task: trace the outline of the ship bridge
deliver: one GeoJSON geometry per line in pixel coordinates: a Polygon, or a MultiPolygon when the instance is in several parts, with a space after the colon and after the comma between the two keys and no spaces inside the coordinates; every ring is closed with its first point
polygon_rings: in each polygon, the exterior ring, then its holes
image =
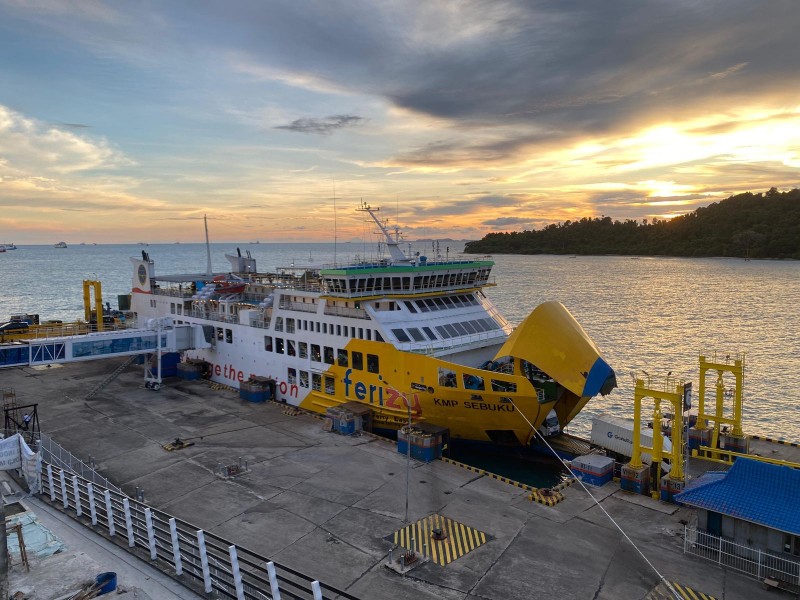
{"type": "Polygon", "coordinates": [[[43,365],[101,359],[116,357],[176,352],[193,348],[211,347],[201,325],[173,325],[171,319],[153,319],[146,328],[91,333],[80,335],[20,340],[13,343],[0,345],[0,368],[43,365]]]}

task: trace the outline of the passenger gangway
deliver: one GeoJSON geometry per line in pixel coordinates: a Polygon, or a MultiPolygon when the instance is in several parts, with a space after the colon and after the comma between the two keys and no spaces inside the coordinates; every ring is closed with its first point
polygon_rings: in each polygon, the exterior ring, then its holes
{"type": "MultiPolygon", "coordinates": [[[[211,332],[206,332],[203,326],[185,324],[175,325],[170,318],[164,319],[151,319],[146,328],[141,328],[58,337],[30,339],[0,345],[0,368],[44,365],[85,361],[117,357],[151,354],[158,355],[160,364],[160,357],[162,353],[177,352],[194,348],[210,348],[211,332]]],[[[148,378],[147,372],[144,378],[160,381],[160,375],[148,378]]]]}

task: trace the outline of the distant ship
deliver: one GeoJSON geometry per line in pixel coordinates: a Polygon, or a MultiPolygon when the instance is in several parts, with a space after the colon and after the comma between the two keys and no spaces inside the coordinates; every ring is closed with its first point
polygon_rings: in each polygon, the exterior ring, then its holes
{"type": "Polygon", "coordinates": [[[67,248],[67,246],[66,242],[62,241],[55,244],[54,243],[54,248],[67,248]]]}
{"type": "Polygon", "coordinates": [[[14,243],[9,243],[7,244],[0,244],[0,251],[11,250],[16,250],[17,248],[14,243]]]}

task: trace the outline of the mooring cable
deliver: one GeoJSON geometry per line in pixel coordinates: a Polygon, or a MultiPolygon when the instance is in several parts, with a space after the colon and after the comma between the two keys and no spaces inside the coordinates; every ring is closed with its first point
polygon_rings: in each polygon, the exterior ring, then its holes
{"type": "MultiPolygon", "coordinates": [[[[584,483],[579,478],[575,478],[584,490],[597,506],[614,525],[648,565],[652,569],[674,597],[678,600],[683,600],[683,598],[672,585],[658,570],[650,561],[629,536],[591,493],[584,483]]],[[[530,426],[532,430],[542,441],[568,472],[572,472],[568,465],[555,451],[545,438],[516,405],[511,398],[511,403],[515,410],[526,422],[530,426]]]]}

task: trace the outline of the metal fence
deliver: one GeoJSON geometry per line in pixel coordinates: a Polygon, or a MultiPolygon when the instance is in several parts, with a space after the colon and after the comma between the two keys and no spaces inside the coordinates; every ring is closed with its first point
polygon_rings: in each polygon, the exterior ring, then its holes
{"type": "Polygon", "coordinates": [[[232,544],[222,538],[128,497],[121,493],[103,487],[51,464],[42,464],[42,496],[48,496],[52,505],[61,504],[65,512],[84,524],[107,532],[108,536],[120,538],[126,542],[129,551],[143,558],[147,556],[163,570],[182,578],[183,582],[216,598],[232,598],[238,600],[265,600],[275,598],[294,600],[323,600],[337,598],[348,600],[359,600],[354,596],[315,580],[291,568],[277,564],[255,553],[232,544]]]}
{"type": "Polygon", "coordinates": [[[66,471],[92,483],[119,494],[123,494],[122,490],[113,484],[106,478],[97,473],[94,467],[92,458],[88,458],[88,463],[78,458],[58,444],[49,436],[45,434],[39,434],[37,439],[32,440],[37,447],[32,449],[41,451],[43,461],[66,471]]]}
{"type": "Polygon", "coordinates": [[[794,560],[786,555],[757,549],[737,543],[729,539],[700,530],[693,527],[686,527],[684,538],[684,553],[698,556],[726,567],[746,574],[759,579],[774,579],[796,585],[800,585],[800,561],[794,560]]]}

